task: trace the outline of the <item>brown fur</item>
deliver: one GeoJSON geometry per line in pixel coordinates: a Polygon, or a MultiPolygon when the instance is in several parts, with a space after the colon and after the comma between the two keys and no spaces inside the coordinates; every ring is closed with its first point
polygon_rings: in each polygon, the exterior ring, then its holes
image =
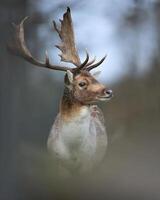
{"type": "Polygon", "coordinates": [[[97,101],[98,96],[103,96],[104,94],[105,86],[98,82],[89,72],[85,71],[80,71],[82,72],[74,76],[74,78],[73,82],[69,87],[69,89],[67,86],[65,87],[63,96],[61,101],[60,108],[60,112],[61,116],[65,121],[69,121],[70,120],[80,113],[81,109],[86,105],[88,105],[92,104],[96,101],[97,101]],[[83,80],[86,84],[87,85],[83,88],[80,88],[79,83],[82,82],[83,80]]]}
{"type": "Polygon", "coordinates": [[[76,101],[72,96],[71,97],[69,93],[67,97],[65,94],[62,98],[60,105],[60,114],[63,120],[65,121],[69,121],[77,115],[81,110],[83,106],[83,104],[78,101],[76,101]]]}

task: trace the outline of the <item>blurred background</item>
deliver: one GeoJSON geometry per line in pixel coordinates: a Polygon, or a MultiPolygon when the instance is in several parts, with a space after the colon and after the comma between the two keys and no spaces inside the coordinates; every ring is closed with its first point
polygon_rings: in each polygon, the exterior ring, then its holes
{"type": "Polygon", "coordinates": [[[160,194],[160,69],[160,0],[154,0],[94,0],[90,1],[62,0],[53,1],[49,0],[1,0],[0,7],[0,23],[1,27],[0,36],[0,149],[0,200],[25,200],[76,199],[143,200],[160,200],[160,194]],[[105,117],[109,141],[108,150],[103,164],[93,172],[80,177],[73,177],[66,180],[59,179],[56,174],[57,170],[54,162],[49,158],[46,148],[46,143],[49,132],[58,110],[59,101],[63,91],[63,73],[35,67],[21,59],[10,55],[6,49],[6,44],[13,36],[11,22],[19,23],[24,16],[31,16],[25,25],[25,29],[27,44],[34,56],[43,60],[46,48],[53,63],[59,63],[58,52],[54,45],[58,43],[58,37],[52,27],[52,20],[61,18],[67,6],[71,7],[77,44],[81,59],[85,57],[84,49],[87,48],[91,55],[99,59],[107,52],[108,58],[99,68],[102,72],[98,79],[114,91],[114,97],[109,103],[100,103],[99,105],[103,110],[105,117]]]}

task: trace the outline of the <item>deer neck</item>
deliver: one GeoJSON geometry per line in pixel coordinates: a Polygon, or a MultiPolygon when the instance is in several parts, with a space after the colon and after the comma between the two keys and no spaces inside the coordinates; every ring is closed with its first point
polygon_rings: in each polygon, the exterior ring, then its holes
{"type": "Polygon", "coordinates": [[[83,103],[80,102],[74,97],[73,92],[74,91],[70,90],[66,87],[65,87],[62,99],[61,98],[60,109],[60,114],[63,120],[68,121],[72,120],[76,117],[78,117],[82,111],[83,110],[87,110],[88,106],[83,104],[83,103]]]}

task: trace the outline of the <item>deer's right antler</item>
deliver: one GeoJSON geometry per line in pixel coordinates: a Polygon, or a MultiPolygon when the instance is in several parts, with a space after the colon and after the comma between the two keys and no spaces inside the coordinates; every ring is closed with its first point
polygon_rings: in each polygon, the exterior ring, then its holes
{"type": "Polygon", "coordinates": [[[18,56],[22,57],[27,61],[33,64],[38,66],[47,68],[55,70],[66,71],[71,69],[68,67],[63,66],[55,65],[50,64],[50,63],[47,51],[46,50],[46,55],[45,62],[38,61],[38,60],[33,57],[26,45],[24,37],[24,23],[28,18],[29,17],[25,17],[21,22],[19,25],[17,25],[13,24],[13,25],[15,29],[15,33],[14,38],[15,36],[13,43],[8,45],[8,49],[14,54],[18,56]]]}
{"type": "Polygon", "coordinates": [[[29,18],[27,17],[24,18],[18,26],[14,24],[15,32],[14,39],[13,43],[8,45],[9,50],[14,54],[19,56],[23,58],[27,61],[31,63],[40,67],[43,67],[55,70],[65,71],[70,70],[74,72],[80,70],[85,70],[89,71],[98,66],[103,62],[106,57],[106,56],[102,58],[99,62],[93,64],[95,61],[95,57],[93,60],[89,61],[89,55],[87,51],[86,52],[86,59],[81,63],[76,47],[75,43],[73,27],[71,15],[70,10],[68,7],[66,13],[64,13],[63,18],[63,20],[60,20],[61,24],[60,28],[59,29],[54,21],[53,20],[53,25],[61,40],[61,44],[55,46],[61,51],[60,58],[61,56],[61,61],[68,62],[73,64],[77,67],[73,68],[71,68],[64,66],[58,65],[54,65],[50,63],[47,51],[46,50],[45,62],[38,61],[38,60],[33,57],[26,45],[24,37],[24,22],[29,18]]]}

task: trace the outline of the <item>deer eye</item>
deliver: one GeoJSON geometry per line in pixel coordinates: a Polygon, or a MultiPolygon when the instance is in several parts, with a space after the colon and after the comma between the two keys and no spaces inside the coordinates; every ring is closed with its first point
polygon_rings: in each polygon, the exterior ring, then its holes
{"type": "Polygon", "coordinates": [[[83,81],[79,83],[79,86],[82,87],[86,86],[86,82],[83,81]]]}

